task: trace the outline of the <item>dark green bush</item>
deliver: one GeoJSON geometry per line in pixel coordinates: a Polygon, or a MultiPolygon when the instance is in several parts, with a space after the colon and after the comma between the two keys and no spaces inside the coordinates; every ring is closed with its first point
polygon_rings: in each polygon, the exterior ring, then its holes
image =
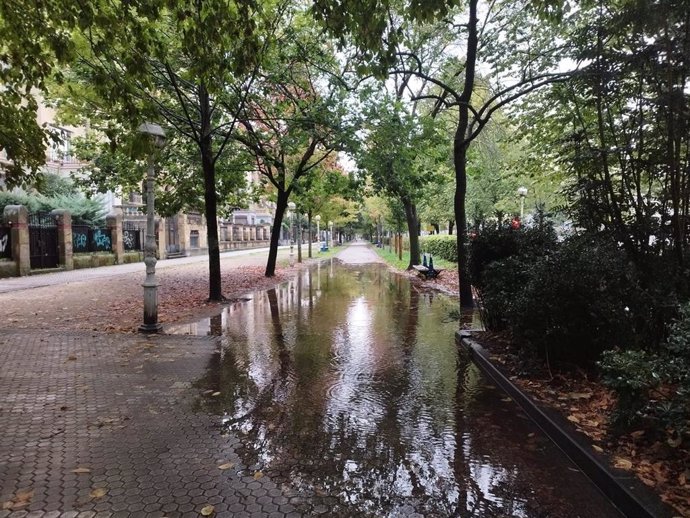
{"type": "Polygon", "coordinates": [[[634,270],[627,260],[625,254],[612,241],[593,236],[586,235],[569,238],[555,251],[536,262],[530,267],[524,287],[515,298],[509,308],[507,319],[516,345],[540,356],[587,366],[597,360],[603,351],[615,348],[629,349],[645,336],[636,332],[636,316],[639,311],[645,311],[645,301],[634,270]]]}
{"type": "Polygon", "coordinates": [[[490,227],[483,230],[477,235],[470,238],[469,257],[469,271],[473,284],[478,290],[482,289],[484,283],[483,273],[487,266],[496,261],[501,261],[510,257],[519,256],[524,263],[530,263],[535,261],[554,250],[557,244],[556,234],[551,225],[545,224],[537,228],[525,228],[517,230],[507,227],[490,227]]]}
{"type": "Polygon", "coordinates": [[[428,253],[435,257],[443,259],[447,261],[457,263],[458,259],[457,255],[457,236],[453,235],[431,235],[420,238],[420,245],[422,253],[428,253]]]}
{"type": "Polygon", "coordinates": [[[602,370],[604,383],[613,389],[618,396],[617,409],[614,415],[614,423],[620,429],[643,426],[665,435],[669,445],[678,447],[684,441],[689,440],[690,406],[690,303],[681,308],[679,318],[670,326],[668,339],[659,349],[652,351],[609,351],[604,354],[600,366],[602,370]]]}

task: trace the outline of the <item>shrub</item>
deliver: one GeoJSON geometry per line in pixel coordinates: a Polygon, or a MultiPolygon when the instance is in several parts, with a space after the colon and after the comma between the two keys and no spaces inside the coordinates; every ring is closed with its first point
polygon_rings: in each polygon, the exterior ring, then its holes
{"type": "Polygon", "coordinates": [[[515,344],[543,357],[571,362],[585,366],[590,365],[599,358],[602,351],[618,347],[626,349],[634,346],[645,336],[636,334],[636,316],[638,311],[645,311],[645,302],[634,270],[628,262],[624,253],[613,242],[594,236],[573,236],[563,243],[558,250],[538,261],[530,267],[525,284],[510,306],[507,318],[515,344]]]}
{"type": "Polygon", "coordinates": [[[614,423],[619,429],[642,425],[666,436],[669,445],[677,447],[688,438],[690,418],[690,304],[686,304],[680,310],[680,317],[670,326],[668,339],[658,351],[609,351],[604,354],[600,366],[602,370],[604,383],[613,389],[618,397],[617,407],[614,417],[614,423]]]}
{"type": "Polygon", "coordinates": [[[519,256],[524,263],[531,263],[549,253],[557,247],[557,241],[555,232],[551,224],[545,224],[537,228],[526,228],[515,230],[509,227],[490,227],[483,230],[470,240],[469,255],[469,271],[473,285],[480,291],[484,283],[483,274],[488,265],[496,261],[501,261],[510,257],[519,256]]]}
{"type": "Polygon", "coordinates": [[[431,235],[420,238],[420,244],[421,252],[431,254],[431,255],[448,261],[457,263],[458,259],[457,248],[457,236],[453,235],[431,235]]]}

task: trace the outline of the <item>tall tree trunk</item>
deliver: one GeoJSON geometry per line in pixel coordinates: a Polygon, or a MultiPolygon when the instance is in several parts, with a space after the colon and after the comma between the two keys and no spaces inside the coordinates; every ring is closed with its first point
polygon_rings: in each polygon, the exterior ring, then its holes
{"type": "Polygon", "coordinates": [[[300,263],[302,262],[302,218],[298,208],[296,216],[297,222],[297,262],[300,263]]]}
{"type": "Polygon", "coordinates": [[[220,255],[218,233],[217,208],[217,200],[215,180],[215,164],[213,157],[211,130],[211,119],[210,98],[205,85],[201,84],[199,90],[201,129],[199,142],[204,180],[204,196],[209,262],[209,301],[223,301],[220,262],[220,255]]]}
{"type": "Polygon", "coordinates": [[[419,220],[417,216],[416,205],[408,198],[403,198],[402,201],[404,207],[408,229],[410,244],[410,260],[407,269],[410,270],[416,265],[420,264],[419,228],[419,220]]]}
{"type": "Polygon", "coordinates": [[[312,214],[311,210],[307,212],[308,222],[308,258],[312,259],[312,214]]]}
{"type": "Polygon", "coordinates": [[[449,235],[452,235],[453,233],[454,224],[454,220],[449,220],[448,223],[448,231],[449,235]]]}
{"type": "MultiPolygon", "coordinates": [[[[434,227],[435,231],[435,232],[438,236],[440,233],[440,225],[437,223],[433,223],[432,226],[434,227]]],[[[421,224],[420,227],[421,229],[421,224]]]]}
{"type": "Polygon", "coordinates": [[[454,212],[457,229],[458,269],[460,304],[460,308],[472,308],[474,304],[472,299],[471,282],[468,275],[467,254],[465,245],[467,240],[467,230],[465,209],[467,182],[467,150],[470,142],[466,141],[470,114],[469,105],[473,94],[478,42],[477,27],[477,6],[478,0],[469,0],[469,12],[467,46],[464,84],[459,107],[459,116],[454,141],[453,153],[456,184],[454,200],[454,212]]]}
{"type": "Polygon", "coordinates": [[[288,200],[288,193],[279,190],[277,198],[276,207],[273,225],[271,233],[269,253],[265,273],[265,277],[273,277],[275,274],[275,269],[276,265],[278,248],[284,215],[287,208],[288,200]]]}

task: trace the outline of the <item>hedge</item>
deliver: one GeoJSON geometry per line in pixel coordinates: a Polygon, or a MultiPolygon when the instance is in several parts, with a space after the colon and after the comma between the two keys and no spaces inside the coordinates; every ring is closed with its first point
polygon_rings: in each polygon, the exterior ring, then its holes
{"type": "Polygon", "coordinates": [[[452,262],[457,262],[457,236],[453,235],[431,235],[429,236],[424,236],[420,238],[420,247],[422,252],[452,262]]]}

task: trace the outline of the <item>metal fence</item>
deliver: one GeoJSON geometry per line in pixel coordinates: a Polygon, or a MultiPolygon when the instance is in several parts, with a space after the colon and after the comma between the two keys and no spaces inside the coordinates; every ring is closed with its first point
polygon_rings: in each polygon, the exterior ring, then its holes
{"type": "Polygon", "coordinates": [[[0,226],[0,258],[5,258],[12,259],[12,254],[11,231],[11,227],[0,226]]]}
{"type": "Polygon", "coordinates": [[[144,230],[135,223],[133,222],[123,222],[123,242],[125,251],[139,251],[143,250],[144,236],[144,230]]]}
{"type": "Polygon", "coordinates": [[[72,229],[73,253],[104,252],[112,252],[112,238],[111,229],[107,228],[96,228],[85,225],[72,225],[72,229]]]}
{"type": "Polygon", "coordinates": [[[32,269],[47,268],[55,268],[58,264],[58,244],[57,227],[55,216],[47,212],[39,212],[30,214],[28,219],[30,248],[30,265],[32,269]]]}

